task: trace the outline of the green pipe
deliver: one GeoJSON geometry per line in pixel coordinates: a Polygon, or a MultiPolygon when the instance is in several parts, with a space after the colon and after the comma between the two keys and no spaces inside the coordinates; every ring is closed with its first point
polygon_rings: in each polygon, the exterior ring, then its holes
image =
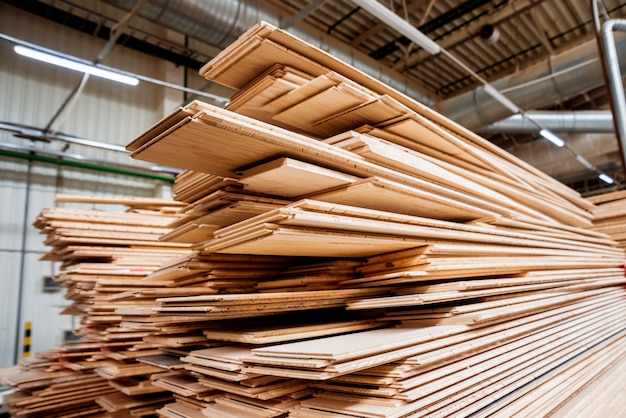
{"type": "Polygon", "coordinates": [[[110,173],[156,180],[173,183],[175,179],[173,177],[163,176],[135,171],[112,167],[103,166],[95,164],[86,163],[43,156],[30,153],[24,153],[0,149],[0,155],[14,158],[65,166],[110,173]]]}

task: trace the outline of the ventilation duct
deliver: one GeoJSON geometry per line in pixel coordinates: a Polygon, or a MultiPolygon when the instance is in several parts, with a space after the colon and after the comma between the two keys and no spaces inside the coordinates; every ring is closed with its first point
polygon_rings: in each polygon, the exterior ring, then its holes
{"type": "MultiPolygon", "coordinates": [[[[504,93],[506,97],[523,109],[535,109],[549,106],[605,84],[602,67],[598,54],[598,46],[595,39],[587,42],[509,76],[490,83],[498,90],[504,93]]],[[[511,112],[504,107],[483,90],[483,86],[474,90],[437,103],[435,109],[466,127],[474,131],[510,116],[511,112]]],[[[626,35],[616,39],[616,50],[623,76],[626,67],[626,35]]]]}
{"type": "MultiPolygon", "coordinates": [[[[545,128],[553,132],[566,133],[614,133],[613,117],[611,111],[531,111],[526,114],[545,128]]],[[[520,114],[516,114],[487,126],[477,131],[482,134],[490,134],[505,133],[510,134],[537,133],[539,130],[536,125],[520,114]]]]}
{"type": "MultiPolygon", "coordinates": [[[[281,12],[262,0],[149,0],[141,9],[138,14],[145,19],[222,49],[233,42],[250,27],[262,20],[280,27],[281,12]]],[[[371,76],[426,105],[433,105],[433,100],[414,82],[364,54],[357,51],[324,33],[304,23],[301,22],[289,29],[290,33],[314,45],[371,76]]],[[[137,0],[105,0],[105,2],[129,12],[135,5],[137,0]]]]}

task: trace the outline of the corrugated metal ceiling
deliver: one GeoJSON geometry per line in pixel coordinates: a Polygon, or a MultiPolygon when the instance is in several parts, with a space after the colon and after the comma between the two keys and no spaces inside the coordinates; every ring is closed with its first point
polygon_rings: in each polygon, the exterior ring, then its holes
{"type": "MultiPolygon", "coordinates": [[[[498,78],[567,48],[591,38],[594,33],[590,3],[586,0],[519,0],[515,1],[459,0],[426,0],[386,1],[382,0],[383,4],[405,17],[415,26],[456,56],[462,59],[479,74],[488,79],[498,78]],[[489,43],[480,37],[480,31],[486,25],[492,25],[501,33],[497,42],[489,43]]],[[[444,99],[476,86],[476,82],[460,69],[450,64],[445,58],[428,56],[393,29],[381,23],[378,19],[348,0],[326,1],[304,18],[306,22],[397,70],[407,73],[439,98],[444,99]]],[[[614,19],[626,16],[626,3],[619,0],[604,0],[603,5],[608,15],[614,19]]],[[[311,2],[305,0],[271,1],[274,5],[295,14],[311,2]]]]}

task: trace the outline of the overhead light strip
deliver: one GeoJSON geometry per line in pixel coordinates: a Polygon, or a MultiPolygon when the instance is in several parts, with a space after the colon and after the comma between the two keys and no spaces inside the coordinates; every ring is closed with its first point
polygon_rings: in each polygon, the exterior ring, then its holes
{"type": "Polygon", "coordinates": [[[612,178],[606,174],[602,173],[598,175],[598,178],[605,183],[610,185],[611,184],[615,183],[614,182],[613,178],[612,178]]]}
{"type": "MultiPolygon", "coordinates": [[[[117,74],[124,75],[136,78],[141,81],[179,91],[185,92],[200,97],[204,97],[214,101],[214,103],[223,106],[229,102],[229,98],[186,87],[143,75],[113,68],[97,64],[97,68],[107,70],[117,74]]],[[[91,62],[37,45],[2,33],[0,33],[0,39],[34,50],[46,53],[89,66],[94,66],[91,62]]]]}
{"type": "Polygon", "coordinates": [[[563,140],[556,135],[550,131],[546,129],[541,129],[539,133],[539,135],[550,142],[558,147],[563,147],[565,144],[564,140],[563,140]]]}
{"type": "Polygon", "coordinates": [[[93,65],[89,65],[45,52],[15,44],[14,51],[19,55],[61,67],[71,70],[89,74],[128,85],[135,86],[139,84],[139,79],[137,78],[121,74],[93,65]]]}

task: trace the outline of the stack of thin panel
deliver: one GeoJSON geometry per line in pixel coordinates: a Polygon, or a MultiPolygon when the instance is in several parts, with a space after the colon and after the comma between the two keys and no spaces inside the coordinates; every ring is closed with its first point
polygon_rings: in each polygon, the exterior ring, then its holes
{"type": "Polygon", "coordinates": [[[153,374],[151,381],[154,386],[173,392],[177,401],[158,410],[162,416],[193,417],[203,414],[210,416],[253,416],[261,411],[261,416],[282,416],[302,398],[310,397],[312,390],[306,381],[249,374],[243,371],[242,353],[248,355],[253,346],[374,329],[390,326],[392,321],[378,320],[371,315],[354,315],[344,310],[349,301],[364,297],[387,294],[387,289],[339,289],[339,281],[353,279],[361,260],[325,259],[321,258],[226,254],[204,254],[195,252],[165,264],[143,281],[165,283],[168,287],[137,289],[110,297],[112,303],[117,301],[138,302],[136,306],[120,306],[114,313],[121,315],[121,327],[151,333],[143,338],[144,342],[159,344],[160,356],[143,357],[138,361],[162,368],[161,372],[153,374]]]}
{"type": "Polygon", "coordinates": [[[188,296],[178,297],[167,297],[156,299],[160,306],[155,308],[157,321],[159,316],[171,314],[187,314],[193,317],[211,320],[241,318],[246,318],[295,311],[327,308],[344,307],[352,301],[360,298],[378,296],[385,293],[385,289],[339,289],[334,290],[294,291],[236,294],[188,296]]]}
{"type": "Polygon", "coordinates": [[[144,288],[133,289],[113,295],[108,298],[112,304],[119,303],[115,313],[120,315],[124,326],[139,329],[170,326],[187,321],[202,322],[219,319],[242,318],[325,307],[345,307],[348,300],[369,296],[386,294],[386,289],[362,289],[340,288],[340,282],[354,279],[356,267],[362,264],[360,260],[333,259],[233,254],[203,254],[195,252],[165,264],[143,280],[144,288]]]}
{"type": "Polygon", "coordinates": [[[178,178],[173,189],[175,198],[188,203],[181,211],[181,217],[169,225],[173,230],[162,237],[163,241],[195,244],[213,238],[212,232],[222,227],[264,212],[288,203],[288,200],[274,198],[261,194],[253,194],[243,190],[243,184],[236,180],[198,173],[190,171],[184,171],[178,178]]]}
{"type": "MultiPolygon", "coordinates": [[[[134,157],[156,162],[165,162],[198,171],[205,171],[219,176],[233,177],[250,169],[284,157],[324,168],[360,179],[325,191],[322,186],[309,195],[314,198],[321,193],[333,191],[332,196],[325,196],[323,200],[328,201],[343,200],[337,203],[356,205],[363,201],[386,199],[390,203],[377,209],[457,221],[466,221],[489,216],[519,217],[552,221],[557,218],[577,226],[585,226],[590,224],[591,215],[556,194],[542,200],[539,195],[527,201],[514,201],[503,193],[495,193],[491,196],[480,196],[470,190],[480,190],[479,184],[470,182],[465,189],[458,188],[447,179],[448,173],[442,169],[436,182],[399,170],[395,166],[370,161],[345,149],[279,128],[221,109],[195,101],[182,110],[191,114],[165,132],[161,132],[158,125],[150,131],[151,135],[144,135],[129,145],[134,157]],[[560,204],[564,210],[554,209],[554,218],[526,205],[549,204],[558,209],[560,204]],[[382,189],[378,196],[372,197],[372,189],[382,189]],[[195,149],[194,153],[187,155],[184,150],[195,149]]],[[[317,187],[317,176],[311,176],[311,184],[317,187]]],[[[580,199],[587,208],[591,206],[586,200],[580,199]]],[[[169,117],[176,119],[178,112],[169,117]]]]}
{"type": "MultiPolygon", "coordinates": [[[[170,205],[157,216],[163,223],[134,224],[112,216],[72,213],[98,225],[92,234],[74,225],[53,224],[44,217],[37,225],[48,234],[54,259],[66,261],[60,278],[75,302],[71,310],[85,316],[81,333],[90,340],[73,350],[76,360],[64,362],[75,370],[92,369],[120,392],[99,397],[97,404],[113,416],[157,414],[164,417],[357,417],[380,418],[482,414],[550,413],[624,357],[626,311],[622,249],[602,231],[591,230],[595,204],[472,133],[331,56],[268,24],[257,24],[200,71],[205,77],[237,90],[226,110],[195,101],[166,117],[127,146],[136,158],[183,168],[172,190],[180,205],[170,205]],[[104,340],[111,351],[97,352],[104,340]]],[[[153,202],[134,211],[150,219],[158,205],[153,202]]]]}
{"type": "MultiPolygon", "coordinates": [[[[116,342],[130,346],[136,343],[143,347],[142,335],[135,335],[119,328],[120,316],[113,312],[119,305],[112,305],[108,300],[112,295],[138,288],[160,286],[165,283],[155,282],[144,284],[143,279],[160,266],[164,260],[190,253],[188,245],[164,243],[158,240],[171,230],[167,225],[178,219],[178,215],[160,211],[134,208],[136,204],[145,207],[142,203],[135,203],[138,199],[128,199],[125,203],[135,210],[123,212],[54,208],[43,209],[34,225],[47,235],[46,243],[54,247],[43,259],[63,262],[63,267],[55,279],[67,288],[66,298],[74,301],[73,305],[65,310],[69,313],[81,315],[84,326],[77,332],[87,340],[116,342]]],[[[72,199],[65,195],[61,201],[86,202],[91,203],[93,199],[76,196],[72,199]]],[[[123,202],[121,198],[111,198],[108,203],[123,202]]]]}
{"type": "Polygon", "coordinates": [[[597,206],[592,212],[594,217],[592,230],[606,234],[619,243],[619,248],[626,248],[626,192],[620,191],[591,197],[587,198],[597,206]]]}
{"type": "MultiPolygon", "coordinates": [[[[266,70],[279,64],[308,74],[311,79],[292,89],[284,89],[257,103],[254,107],[267,109],[266,116],[250,115],[258,119],[275,124],[286,121],[280,115],[294,107],[299,108],[301,117],[289,119],[288,123],[281,126],[304,131],[308,134],[324,138],[369,126],[373,126],[387,132],[385,139],[412,149],[428,157],[452,164],[448,169],[466,168],[473,175],[472,180],[485,182],[485,177],[494,180],[505,188],[501,191],[497,184],[491,183],[492,192],[500,192],[510,197],[515,191],[518,199],[521,194],[527,196],[526,204],[542,213],[550,212],[551,216],[573,218],[568,222],[588,223],[590,216],[584,211],[592,207],[573,191],[460,126],[369,76],[289,34],[266,23],[260,23],[249,30],[202,69],[200,74],[211,80],[238,90],[246,90],[260,84],[266,70]],[[318,134],[306,118],[313,118],[313,125],[332,125],[332,130],[318,134]],[[325,109],[332,109],[333,113],[328,117],[325,109]],[[558,207],[548,207],[547,201],[558,207]],[[338,94],[344,100],[336,100],[338,94]],[[571,203],[582,210],[575,209],[571,203]],[[316,106],[319,101],[323,106],[316,106]],[[510,185],[514,190],[507,190],[510,185]]],[[[235,112],[249,114],[242,107],[241,100],[233,100],[235,112]]]]}
{"type": "Polygon", "coordinates": [[[264,277],[255,287],[256,292],[185,295],[159,298],[154,318],[185,312],[216,319],[228,312],[231,321],[246,321],[230,330],[218,327],[204,332],[206,338],[233,344],[206,350],[231,351],[237,359],[215,369],[215,358],[202,358],[202,351],[185,357],[192,365],[171,379],[185,379],[190,389],[160,411],[165,416],[283,416],[286,412],[255,400],[253,391],[240,386],[249,379],[309,381],[315,393],[298,397],[288,414],[295,417],[361,417],[444,416],[507,408],[509,413],[536,408],[537,388],[555,385],[571,396],[621,357],[618,347],[624,347],[625,295],[622,250],[605,233],[591,230],[594,205],[566,187],[472,133],[331,56],[263,22],[253,27],[200,71],[206,78],[238,90],[225,110],[195,101],[168,116],[127,146],[135,158],[186,168],[175,189],[194,208],[178,228],[207,232],[193,245],[199,257],[233,256],[300,257],[339,257],[363,262],[352,276],[333,282],[334,289],[307,292],[265,287],[261,282],[293,283],[264,277]],[[316,300],[318,308],[346,306],[356,319],[376,319],[383,324],[375,329],[333,328],[352,332],[317,334],[318,325],[286,326],[278,315],[274,328],[258,316],[274,314],[276,309],[312,309],[316,300]],[[201,192],[204,182],[213,193],[221,187],[235,188],[240,198],[221,201],[220,213],[201,192]],[[235,217],[219,217],[223,211],[235,211],[242,198],[275,199],[235,217]],[[580,378],[571,388],[563,385],[571,375],[580,378]],[[203,386],[222,391],[221,395],[201,390],[203,386]]]}
{"type": "MultiPolygon", "coordinates": [[[[170,364],[179,359],[175,367],[170,367],[169,372],[154,375],[152,381],[154,385],[172,391],[177,402],[166,405],[158,411],[161,416],[191,417],[206,416],[220,417],[224,416],[243,417],[253,416],[282,417],[302,399],[310,397],[313,392],[308,381],[248,373],[244,368],[243,358],[249,356],[253,348],[269,344],[379,328],[389,326],[392,322],[373,319],[352,319],[341,321],[342,311],[322,311],[313,318],[309,315],[295,313],[251,319],[243,318],[225,322],[219,321],[203,325],[204,333],[210,344],[205,342],[205,347],[183,346],[176,348],[171,340],[168,347],[162,347],[162,351],[170,358],[170,364]]],[[[161,364],[164,368],[166,363],[161,359],[161,364]]]]}
{"type": "MultiPolygon", "coordinates": [[[[527,391],[538,385],[548,385],[547,380],[536,379],[547,373],[554,381],[563,383],[572,372],[570,366],[573,359],[586,365],[588,376],[596,376],[620,357],[619,348],[624,342],[623,326],[619,323],[625,315],[625,296],[622,289],[616,288],[610,291],[559,292],[543,298],[539,294],[501,300],[462,305],[468,312],[474,308],[474,315],[447,322],[427,322],[411,318],[400,327],[253,349],[251,356],[245,360],[249,365],[247,371],[270,375],[323,381],[313,385],[322,390],[312,399],[305,400],[290,414],[297,417],[324,416],[400,417],[409,414],[416,416],[444,416],[474,413],[487,406],[495,410],[520,396],[519,390],[527,391]],[[588,355],[595,353],[605,354],[610,361],[605,363],[588,355]]],[[[576,389],[560,386],[563,393],[573,394],[576,389]]],[[[439,308],[435,313],[444,313],[445,308],[439,308]]]]}
{"type": "Polygon", "coordinates": [[[58,351],[53,349],[38,353],[34,357],[22,359],[20,363],[20,369],[4,377],[2,384],[14,388],[16,392],[3,394],[3,406],[11,416],[55,417],[72,416],[86,416],[104,411],[95,401],[100,397],[118,391],[109,385],[106,379],[91,373],[66,368],[62,361],[65,353],[78,363],[88,360],[93,353],[83,347],[66,347],[58,351]]]}
{"type": "MultiPolygon", "coordinates": [[[[120,325],[121,316],[115,313],[115,309],[128,304],[123,301],[112,301],[115,295],[134,290],[162,286],[165,282],[144,283],[143,279],[160,266],[164,260],[191,253],[187,244],[165,243],[158,240],[172,229],[167,226],[180,217],[177,212],[184,204],[167,200],[132,198],[58,195],[58,202],[117,205],[127,206],[126,211],[111,211],[87,209],[51,208],[42,210],[34,224],[47,237],[46,242],[54,248],[42,258],[63,263],[54,279],[67,289],[66,298],[74,303],[63,311],[80,317],[80,326],[74,333],[83,338],[80,343],[66,344],[53,351],[54,361],[38,372],[36,384],[47,385],[52,376],[47,371],[67,370],[76,385],[64,384],[67,389],[56,399],[46,397],[46,406],[37,407],[24,400],[18,404],[25,409],[47,414],[56,409],[63,411],[66,405],[78,404],[81,399],[97,410],[118,411],[122,403],[120,399],[112,400],[105,396],[88,397],[88,393],[97,393],[78,383],[87,380],[106,385],[107,390],[99,390],[100,394],[126,396],[124,404],[137,416],[153,414],[156,408],[171,399],[171,395],[150,383],[150,376],[162,369],[139,361],[143,357],[159,354],[159,345],[143,340],[150,335],[150,331],[133,329],[120,325]]],[[[47,391],[37,392],[34,399],[47,391]]],[[[26,389],[18,384],[17,388],[26,389]]]]}
{"type": "MultiPolygon", "coordinates": [[[[269,257],[250,255],[223,255],[211,254],[203,255],[195,252],[177,259],[173,259],[163,265],[146,278],[145,282],[149,285],[150,282],[165,283],[168,288],[184,287],[188,289],[190,285],[204,287],[207,293],[220,293],[225,292],[242,293],[240,289],[249,288],[254,288],[255,284],[266,279],[273,278],[287,265],[296,261],[286,257],[269,257]]],[[[181,289],[178,291],[185,292],[185,290],[181,289]]],[[[167,292],[166,288],[161,291],[167,292]]]]}
{"type": "MultiPolygon", "coordinates": [[[[450,249],[456,244],[495,244],[490,246],[469,248],[459,245],[456,250],[451,249],[451,255],[455,253],[470,256],[502,253],[507,256],[524,255],[548,256],[564,256],[571,255],[580,258],[586,253],[597,255],[600,263],[604,258],[613,263],[623,255],[623,251],[610,247],[615,243],[604,235],[578,228],[563,228],[556,224],[549,226],[534,224],[530,221],[516,223],[498,219],[472,224],[464,224],[306,199],[237,223],[214,232],[215,239],[203,244],[204,251],[246,254],[260,254],[340,256],[362,257],[421,246],[450,243],[450,249]],[[297,242],[308,242],[306,247],[298,246],[297,242]],[[311,238],[303,241],[303,237],[311,238]]],[[[579,264],[583,265],[591,260],[580,259],[579,264]]]]}
{"type": "Polygon", "coordinates": [[[337,310],[317,310],[314,317],[305,313],[293,313],[262,318],[243,318],[226,322],[219,321],[205,326],[204,334],[216,346],[208,348],[183,347],[177,351],[173,349],[167,350],[171,355],[177,354],[183,365],[181,369],[157,375],[153,379],[154,385],[168,389],[175,394],[176,402],[163,407],[159,412],[162,416],[193,417],[204,416],[261,417],[283,417],[303,399],[310,398],[314,390],[307,380],[265,375],[247,371],[244,362],[254,348],[282,342],[316,338],[387,327],[391,325],[391,321],[371,319],[337,319],[345,317],[345,313],[337,310]]]}
{"type": "Polygon", "coordinates": [[[251,347],[244,345],[228,345],[224,346],[193,351],[188,356],[181,358],[185,364],[185,369],[195,376],[199,377],[199,382],[202,386],[255,399],[268,400],[288,395],[308,389],[308,382],[277,377],[269,378],[245,372],[243,359],[250,355],[251,347]]]}

